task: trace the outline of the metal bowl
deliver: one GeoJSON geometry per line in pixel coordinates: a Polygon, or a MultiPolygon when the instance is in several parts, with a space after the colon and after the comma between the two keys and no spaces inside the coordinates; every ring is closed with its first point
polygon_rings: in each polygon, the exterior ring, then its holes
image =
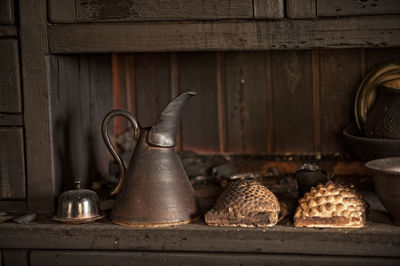
{"type": "Polygon", "coordinates": [[[396,224],[400,225],[400,157],[389,157],[391,158],[386,158],[374,160],[368,162],[364,165],[372,175],[375,188],[377,194],[384,206],[393,218],[396,224]]]}
{"type": "Polygon", "coordinates": [[[360,132],[354,124],[352,124],[343,129],[343,134],[344,138],[355,154],[359,159],[365,162],[371,160],[380,158],[393,157],[400,156],[400,140],[392,139],[369,138],[361,136],[360,132]]]}
{"type": "Polygon", "coordinates": [[[53,219],[60,222],[69,223],[86,223],[91,222],[104,217],[105,216],[100,215],[99,200],[97,195],[94,191],[86,189],[81,189],[79,179],[75,183],[76,189],[67,191],[61,194],[58,200],[57,216],[53,217],[53,219]]]}

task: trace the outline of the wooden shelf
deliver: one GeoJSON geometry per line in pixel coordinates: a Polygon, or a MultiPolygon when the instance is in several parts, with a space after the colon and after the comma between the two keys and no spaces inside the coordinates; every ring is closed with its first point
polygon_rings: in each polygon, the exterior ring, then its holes
{"type": "Polygon", "coordinates": [[[250,50],[328,48],[383,47],[393,47],[400,46],[400,15],[390,15],[386,16],[370,16],[297,20],[288,19],[265,21],[252,21],[246,20],[230,21],[153,22],[123,23],[66,24],[49,25],[48,30],[48,35],[50,52],[55,54],[64,53],[140,52],[161,51],[199,51],[222,50],[250,50]]]}

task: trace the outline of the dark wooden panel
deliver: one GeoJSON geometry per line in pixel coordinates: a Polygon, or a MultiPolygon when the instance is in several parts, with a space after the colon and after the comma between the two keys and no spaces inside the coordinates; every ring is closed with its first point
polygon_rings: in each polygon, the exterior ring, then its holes
{"type": "Polygon", "coordinates": [[[0,201],[0,208],[2,211],[11,212],[18,212],[16,213],[26,212],[27,210],[27,202],[23,200],[3,200],[5,201],[0,201]]]}
{"type": "Polygon", "coordinates": [[[275,19],[284,17],[284,1],[282,0],[254,0],[254,16],[256,19],[267,18],[273,18],[275,19]]]}
{"type": "Polygon", "coordinates": [[[48,8],[49,22],[54,23],[71,23],[76,22],[75,1],[77,0],[48,0],[48,8]]]}
{"type": "Polygon", "coordinates": [[[13,0],[1,0],[0,3],[0,24],[14,24],[14,13],[13,0]]]}
{"type": "Polygon", "coordinates": [[[49,3],[49,14],[51,22],[60,23],[104,22],[105,21],[141,21],[174,20],[192,20],[215,19],[242,18],[253,18],[253,2],[250,0],[216,1],[209,0],[203,1],[198,0],[192,1],[187,0],[179,1],[175,0],[161,1],[125,0],[106,1],[104,0],[51,0],[49,3]]]}
{"type": "Polygon", "coordinates": [[[271,71],[272,81],[274,138],[275,152],[313,152],[313,117],[312,84],[311,51],[275,51],[271,53],[272,67],[271,71]]]}
{"type": "Polygon", "coordinates": [[[310,20],[228,21],[208,22],[193,22],[181,23],[177,22],[161,23],[108,24],[54,25],[49,25],[49,45],[52,53],[112,52],[143,51],[187,51],[232,50],[287,49],[314,48],[323,47],[327,48],[378,47],[400,46],[400,16],[392,15],[387,16],[353,17],[310,20]]]}
{"type": "Polygon", "coordinates": [[[0,126],[23,126],[23,115],[21,114],[0,114],[0,126]]]}
{"type": "Polygon", "coordinates": [[[137,113],[137,117],[140,122],[141,126],[146,127],[151,126],[158,115],[171,99],[170,76],[170,55],[165,53],[163,54],[137,54],[135,57],[136,95],[137,113]]]}
{"type": "Polygon", "coordinates": [[[2,252],[3,262],[4,262],[4,266],[26,266],[30,265],[29,262],[29,257],[28,250],[8,249],[4,249],[0,252],[2,252]]]}
{"type": "Polygon", "coordinates": [[[345,152],[346,148],[342,133],[343,128],[352,121],[354,121],[354,115],[353,108],[355,95],[360,82],[361,72],[360,63],[361,61],[360,56],[361,54],[359,49],[348,49],[344,50],[320,50],[320,76],[321,110],[320,116],[321,132],[321,152],[325,154],[330,153],[345,152]]]}
{"type": "Polygon", "coordinates": [[[311,18],[316,17],[316,1],[318,0],[286,0],[286,9],[287,17],[292,18],[311,18]]]}
{"type": "Polygon", "coordinates": [[[389,14],[400,14],[400,1],[396,0],[351,0],[353,1],[345,0],[317,0],[317,16],[337,16],[360,15],[366,15],[389,14]]]}
{"type": "Polygon", "coordinates": [[[201,266],[216,265],[226,266],[265,265],[329,265],[333,266],[338,265],[394,265],[400,262],[397,258],[388,258],[344,257],[334,256],[330,257],[299,255],[284,255],[286,256],[272,254],[268,255],[251,254],[217,253],[200,253],[160,252],[127,252],[87,251],[83,252],[77,251],[33,251],[30,255],[32,266],[40,266],[45,265],[62,266],[77,265],[75,266],[106,265],[179,265],[185,266],[197,265],[201,266]]]}
{"type": "Polygon", "coordinates": [[[52,110],[54,150],[56,173],[60,183],[58,189],[69,189],[75,179],[80,179],[85,187],[98,173],[106,174],[108,170],[108,164],[109,154],[103,142],[101,135],[101,126],[102,120],[107,112],[112,109],[113,96],[111,70],[111,55],[99,55],[97,56],[59,56],[52,61],[52,69],[56,69],[52,77],[55,86],[52,86],[52,110]]]}
{"type": "Polygon", "coordinates": [[[17,30],[16,26],[10,25],[0,25],[0,37],[6,37],[13,36],[17,36],[17,30]]]}
{"type": "Polygon", "coordinates": [[[18,40],[5,39],[0,41],[0,57],[2,61],[0,65],[0,112],[9,112],[13,113],[17,112],[21,112],[21,95],[19,75],[20,75],[19,67],[18,50],[18,40]]]}
{"type": "Polygon", "coordinates": [[[183,112],[182,127],[182,149],[187,150],[194,150],[200,152],[214,152],[219,151],[217,95],[217,66],[215,53],[186,53],[182,54],[178,54],[179,82],[179,86],[180,92],[191,91],[197,91],[198,95],[189,100],[183,112]]]}
{"type": "Polygon", "coordinates": [[[367,72],[370,71],[376,67],[380,66],[379,65],[389,61],[398,60],[396,61],[400,60],[400,48],[392,48],[388,49],[367,49],[366,52],[366,68],[367,72]]]}
{"type": "Polygon", "coordinates": [[[266,72],[265,63],[265,54],[262,52],[235,52],[235,53],[225,53],[225,70],[224,85],[226,106],[227,144],[227,151],[239,153],[259,153],[266,152],[268,147],[268,137],[267,128],[272,125],[267,125],[267,94],[265,72],[266,72]]]}
{"type": "Polygon", "coordinates": [[[1,127],[0,130],[0,199],[26,199],[25,171],[24,154],[23,132],[22,128],[9,128],[1,127]]]}

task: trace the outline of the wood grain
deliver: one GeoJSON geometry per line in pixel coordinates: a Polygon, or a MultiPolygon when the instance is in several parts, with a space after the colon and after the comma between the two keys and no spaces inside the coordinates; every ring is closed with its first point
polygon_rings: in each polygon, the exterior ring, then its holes
{"type": "Polygon", "coordinates": [[[106,22],[132,21],[151,21],[184,20],[227,19],[249,18],[253,18],[253,1],[249,0],[214,1],[210,0],[201,1],[199,0],[183,0],[154,1],[132,0],[117,0],[113,1],[95,0],[51,0],[49,3],[49,14],[51,22],[60,23],[106,22]]]}
{"type": "Polygon", "coordinates": [[[26,0],[19,0],[20,27],[20,37],[22,73],[24,105],[24,112],[27,177],[28,183],[28,209],[31,211],[37,211],[50,212],[54,210],[54,186],[55,180],[53,168],[51,125],[49,108],[50,106],[50,92],[47,69],[48,64],[47,33],[47,13],[45,0],[32,1],[26,0]]]}
{"type": "Polygon", "coordinates": [[[20,200],[26,198],[25,167],[24,150],[23,129],[15,127],[1,127],[0,130],[0,200],[20,200]]]}
{"type": "Polygon", "coordinates": [[[11,39],[0,39],[0,56],[1,60],[6,63],[0,64],[0,112],[17,113],[22,111],[22,104],[20,82],[20,72],[18,45],[18,41],[11,39]]]}
{"type": "Polygon", "coordinates": [[[23,126],[23,115],[19,113],[20,114],[0,114],[0,126],[23,126]]]}
{"type": "Polygon", "coordinates": [[[12,25],[0,25],[0,37],[8,37],[17,36],[18,32],[16,26],[12,25]]]}
{"type": "Polygon", "coordinates": [[[366,49],[366,65],[367,73],[377,67],[381,64],[391,61],[399,61],[400,59],[400,48],[392,48],[388,49],[366,49]]]}
{"type": "Polygon", "coordinates": [[[267,129],[267,95],[265,73],[265,65],[264,54],[259,52],[235,52],[235,53],[225,53],[225,88],[226,111],[225,112],[227,128],[227,151],[238,153],[262,153],[267,151],[268,147],[267,140],[268,136],[267,129]]]}
{"type": "Polygon", "coordinates": [[[340,16],[363,15],[393,14],[400,14],[400,2],[397,0],[354,0],[350,1],[346,0],[317,0],[317,16],[340,16]]]}
{"type": "Polygon", "coordinates": [[[253,1],[254,5],[254,18],[258,19],[267,18],[274,19],[283,18],[285,13],[284,8],[284,1],[282,0],[255,0],[253,1]]]}
{"type": "Polygon", "coordinates": [[[347,149],[342,134],[343,128],[348,124],[353,121],[354,114],[353,110],[354,100],[358,86],[360,82],[361,71],[360,64],[360,52],[358,49],[332,50],[320,50],[320,64],[321,112],[320,116],[321,120],[321,152],[324,154],[339,152],[344,153],[347,149]]]}
{"type": "Polygon", "coordinates": [[[1,0],[0,3],[0,24],[14,24],[15,21],[14,16],[14,1],[12,0],[1,0]]]}
{"type": "Polygon", "coordinates": [[[312,86],[311,51],[275,51],[271,53],[272,66],[275,66],[271,69],[272,85],[274,119],[273,123],[275,152],[281,153],[284,152],[293,152],[300,153],[313,151],[313,109],[312,86]]]}
{"type": "Polygon", "coordinates": [[[237,21],[199,22],[180,22],[115,24],[100,23],[96,24],[66,25],[49,25],[49,45],[52,53],[112,52],[145,51],[187,51],[234,50],[288,49],[315,48],[387,47],[400,45],[400,20],[398,15],[385,16],[355,17],[321,19],[315,20],[237,21]]]}
{"type": "Polygon", "coordinates": [[[187,91],[196,91],[199,93],[188,101],[184,108],[181,126],[182,132],[182,150],[192,150],[198,152],[217,152],[219,148],[218,117],[217,97],[217,65],[215,53],[183,53],[178,55],[179,83],[179,88],[181,93],[187,91]]]}
{"type": "Polygon", "coordinates": [[[171,99],[170,62],[170,56],[167,54],[137,54],[135,58],[136,93],[137,105],[137,119],[139,120],[142,127],[147,127],[153,125],[154,121],[171,99]]]}
{"type": "Polygon", "coordinates": [[[316,17],[316,11],[317,0],[286,0],[286,11],[287,17],[292,18],[312,18],[316,17]]]}
{"type": "Polygon", "coordinates": [[[9,249],[2,249],[2,254],[4,265],[5,266],[11,265],[16,266],[26,266],[30,265],[29,260],[29,255],[27,250],[9,249]]]}

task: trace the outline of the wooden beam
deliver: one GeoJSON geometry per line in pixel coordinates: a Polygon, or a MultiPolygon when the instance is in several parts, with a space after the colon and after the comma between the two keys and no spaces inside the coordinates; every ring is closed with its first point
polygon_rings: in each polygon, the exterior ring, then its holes
{"type": "Polygon", "coordinates": [[[13,8],[14,1],[10,0],[1,0],[0,3],[0,24],[14,24],[14,6],[13,8]]]}
{"type": "Polygon", "coordinates": [[[254,0],[254,18],[258,19],[267,18],[276,19],[283,18],[284,16],[284,1],[282,0],[254,0]]]}
{"type": "Polygon", "coordinates": [[[21,114],[0,114],[0,126],[23,126],[23,115],[21,114]]]}
{"type": "Polygon", "coordinates": [[[52,142],[50,120],[50,94],[47,69],[48,69],[47,33],[46,29],[47,19],[46,0],[38,0],[36,1],[24,0],[19,1],[20,25],[20,35],[21,55],[24,104],[25,137],[26,143],[26,156],[28,191],[28,208],[30,211],[45,212],[50,212],[54,211],[54,187],[52,142]]]}
{"type": "Polygon", "coordinates": [[[353,1],[345,0],[317,0],[317,16],[339,16],[362,15],[367,15],[390,14],[400,14],[400,1],[396,0],[351,0],[353,1]]]}
{"type": "Polygon", "coordinates": [[[321,48],[387,47],[394,46],[400,46],[400,16],[396,15],[389,16],[354,17],[311,20],[246,21],[188,22],[109,24],[49,25],[48,30],[48,36],[51,53],[131,52],[166,51],[186,51],[233,50],[296,49],[321,48]]]}
{"type": "MultiPolygon", "coordinates": [[[[213,0],[202,0],[180,1],[176,0],[162,1],[115,0],[111,1],[97,0],[49,0],[49,13],[50,21],[54,23],[76,23],[99,22],[146,21],[197,20],[234,19],[253,18],[253,0],[233,0],[227,1],[221,0],[217,1],[213,0]]],[[[283,0],[269,0],[274,5],[269,9],[275,17],[274,13],[276,9],[275,2],[283,2],[283,0]]],[[[267,0],[262,1],[267,2],[267,0]]]]}
{"type": "Polygon", "coordinates": [[[280,225],[268,228],[209,227],[202,222],[174,227],[160,228],[136,228],[119,226],[106,221],[80,225],[57,224],[43,219],[38,223],[24,224],[6,223],[0,224],[0,248],[37,249],[63,249],[82,250],[87,249],[100,250],[165,251],[202,252],[208,251],[217,252],[234,252],[238,254],[254,253],[261,254],[295,254],[353,256],[390,257],[399,257],[400,241],[400,227],[390,222],[390,218],[382,212],[371,211],[368,224],[365,228],[357,229],[340,229],[296,228],[292,226],[280,225]]]}

